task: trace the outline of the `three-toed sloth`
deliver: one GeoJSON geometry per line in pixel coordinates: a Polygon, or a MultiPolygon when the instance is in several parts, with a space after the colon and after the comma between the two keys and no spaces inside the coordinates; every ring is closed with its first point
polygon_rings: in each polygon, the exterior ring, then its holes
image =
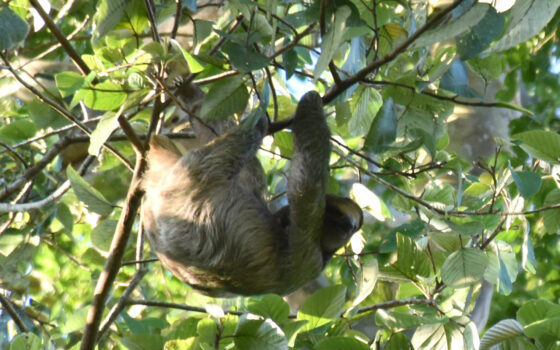
{"type": "Polygon", "coordinates": [[[329,175],[330,133],[326,121],[320,95],[309,91],[300,101],[291,127],[294,137],[294,148],[287,184],[288,205],[274,213],[270,211],[263,197],[264,173],[255,155],[267,130],[267,119],[263,117],[253,126],[247,121],[202,146],[183,155],[169,139],[161,136],[152,137],[148,157],[149,166],[143,182],[145,197],[142,210],[143,224],[152,248],[164,266],[176,276],[203,294],[220,297],[235,295],[251,295],[267,293],[288,294],[318,276],[335,251],[346,244],[352,234],[362,226],[362,212],[356,203],[347,198],[325,194],[329,175]]]}

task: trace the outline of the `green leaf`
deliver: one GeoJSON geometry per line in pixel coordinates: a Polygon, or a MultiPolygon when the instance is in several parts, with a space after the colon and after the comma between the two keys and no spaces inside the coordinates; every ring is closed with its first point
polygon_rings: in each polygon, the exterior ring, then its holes
{"type": "Polygon", "coordinates": [[[130,335],[123,336],[120,340],[125,347],[130,350],[142,350],[163,349],[164,341],[163,337],[158,334],[128,334],[130,335]]]}
{"type": "Polygon", "coordinates": [[[317,80],[326,69],[333,58],[336,52],[340,49],[346,28],[346,21],[351,13],[351,9],[346,6],[342,6],[337,9],[334,22],[327,33],[323,38],[323,41],[321,45],[321,53],[314,71],[314,79],[317,80]]]}
{"type": "Polygon", "coordinates": [[[285,131],[281,131],[274,133],[274,143],[280,150],[281,155],[291,159],[293,152],[293,134],[285,131]]]}
{"type": "Polygon", "coordinates": [[[173,47],[182,54],[182,56],[187,64],[191,73],[198,73],[204,70],[204,66],[193,56],[182,47],[176,40],[173,39],[169,41],[173,47]]]}
{"type": "Polygon", "coordinates": [[[441,324],[425,325],[417,328],[411,340],[411,342],[415,349],[430,349],[447,350],[464,349],[464,342],[462,331],[462,326],[454,322],[450,322],[446,324],[441,324]]]}
{"type": "Polygon", "coordinates": [[[42,102],[35,97],[28,105],[29,113],[38,129],[44,129],[50,127],[54,129],[64,126],[69,124],[69,121],[63,117],[57,112],[48,105],[42,102]]]}
{"type": "Polygon", "coordinates": [[[526,302],[521,306],[517,312],[517,319],[521,324],[526,326],[533,323],[549,318],[556,317],[560,317],[560,305],[551,302],[547,300],[541,299],[536,300],[531,300],[526,302]]]}
{"type": "Polygon", "coordinates": [[[287,320],[290,312],[290,308],[286,301],[280,296],[271,294],[263,296],[259,301],[254,301],[248,305],[248,309],[251,313],[265,317],[273,320],[277,323],[280,324],[286,320],[287,320]]]}
{"type": "Polygon", "coordinates": [[[526,41],[540,32],[553,17],[560,4],[558,0],[526,0],[522,1],[516,1],[514,6],[510,10],[508,25],[504,31],[505,35],[488,50],[488,52],[497,52],[506,50],[526,41]]]}
{"type": "Polygon", "coordinates": [[[66,205],[62,203],[57,206],[56,211],[56,215],[57,219],[61,222],[68,235],[71,235],[73,227],[74,222],[74,218],[70,210],[67,205],[66,205]]]}
{"type": "Polygon", "coordinates": [[[66,321],[62,327],[62,333],[71,333],[75,331],[81,330],[85,327],[89,306],[85,306],[81,308],[66,316],[66,321]]]}
{"type": "Polygon", "coordinates": [[[345,302],[346,287],[342,285],[333,285],[321,289],[311,295],[304,303],[298,312],[298,320],[308,320],[309,322],[305,325],[303,330],[307,331],[326,325],[338,318],[343,311],[344,302],[345,302]]]}
{"type": "Polygon", "coordinates": [[[339,337],[329,337],[324,339],[317,344],[315,346],[313,349],[318,350],[330,350],[334,349],[355,350],[367,350],[371,348],[365,343],[361,342],[354,338],[352,338],[337,336],[339,337]]]}
{"type": "Polygon", "coordinates": [[[559,164],[560,160],[560,135],[551,131],[537,130],[526,131],[512,136],[512,139],[521,141],[522,143],[520,146],[527,152],[533,156],[542,160],[556,164],[559,164]]]}
{"type": "Polygon", "coordinates": [[[113,237],[115,231],[117,226],[117,220],[105,220],[99,221],[96,227],[94,227],[91,233],[91,240],[93,245],[98,249],[105,252],[109,251],[113,237]]]}
{"type": "Polygon", "coordinates": [[[425,188],[423,199],[441,208],[451,207],[455,205],[456,201],[456,189],[448,183],[438,183],[430,182],[425,188]]]}
{"type": "Polygon", "coordinates": [[[80,74],[73,72],[63,72],[55,75],[55,82],[58,89],[62,97],[66,97],[73,94],[84,86],[86,82],[86,78],[80,74]]]}
{"type": "Polygon", "coordinates": [[[383,103],[382,97],[377,90],[363,86],[359,86],[354,92],[350,103],[352,114],[350,121],[348,123],[348,129],[351,136],[362,136],[370,130],[376,115],[380,109],[383,103]]]}
{"type": "Polygon", "coordinates": [[[106,81],[96,85],[92,88],[85,88],[80,91],[80,95],[88,108],[105,111],[114,110],[122,106],[127,98],[127,93],[122,90],[121,86],[110,81],[106,81]]]}
{"type": "Polygon", "coordinates": [[[207,37],[211,35],[214,22],[200,19],[196,19],[194,20],[195,32],[195,38],[197,43],[199,43],[206,39],[207,37]]]}
{"type": "Polygon", "coordinates": [[[494,241],[486,251],[488,260],[488,267],[483,277],[489,282],[497,284],[498,290],[501,293],[506,295],[510,293],[512,289],[512,282],[516,280],[518,272],[518,265],[516,257],[511,246],[503,241],[494,241]]]}
{"type": "Polygon", "coordinates": [[[510,164],[509,168],[515,183],[520,193],[523,197],[528,198],[532,196],[538,192],[540,188],[542,183],[540,175],[534,172],[530,171],[521,171],[517,172],[512,169],[510,164]]]}
{"type": "MultiPolygon", "coordinates": [[[[539,339],[545,337],[551,337],[555,338],[554,344],[560,339],[560,317],[556,317],[552,318],[549,318],[529,325],[525,327],[525,332],[530,338],[534,338],[539,339]]],[[[546,338],[543,342],[547,342],[546,338]]]]}
{"type": "Polygon", "coordinates": [[[524,238],[522,246],[522,266],[524,270],[535,275],[536,271],[537,263],[531,238],[529,234],[530,232],[529,223],[526,223],[526,227],[524,231],[524,238]]]}
{"type": "Polygon", "coordinates": [[[436,323],[440,323],[442,320],[432,319],[426,318],[409,312],[397,311],[388,311],[381,309],[376,311],[375,318],[376,324],[380,326],[388,328],[396,332],[406,329],[410,329],[418,327],[425,324],[436,323]]]}
{"type": "Polygon", "coordinates": [[[358,305],[370,295],[373,291],[375,287],[379,273],[378,262],[376,259],[365,260],[361,262],[361,267],[359,271],[357,288],[358,294],[355,298],[352,304],[354,306],[358,305]]]}
{"type": "Polygon", "coordinates": [[[215,340],[218,335],[218,329],[217,325],[213,319],[206,318],[199,321],[197,325],[197,332],[199,336],[199,341],[213,344],[215,340]]]}
{"type": "Polygon", "coordinates": [[[259,350],[263,349],[278,350],[285,350],[288,346],[287,340],[281,328],[270,319],[263,320],[261,319],[249,319],[248,315],[245,314],[240,317],[234,336],[234,341],[237,348],[247,350],[259,350]]]}
{"type": "Polygon", "coordinates": [[[460,34],[477,25],[485,16],[490,7],[488,4],[477,4],[458,18],[449,22],[441,26],[427,31],[411,44],[411,48],[416,48],[431,45],[438,42],[442,42],[456,37],[460,34]]]}
{"type": "Polygon", "coordinates": [[[96,15],[94,18],[94,22],[97,24],[93,27],[96,29],[94,33],[94,41],[96,41],[107,33],[115,27],[119,23],[128,4],[129,0],[101,0],[97,5],[97,10],[96,15]]]}
{"type": "Polygon", "coordinates": [[[228,42],[224,47],[224,52],[227,53],[230,60],[234,67],[243,72],[249,72],[261,69],[265,67],[269,64],[270,60],[267,56],[261,53],[256,51],[252,46],[247,46],[243,45],[233,42],[228,42]]]}
{"type": "Polygon", "coordinates": [[[490,349],[496,346],[501,349],[533,349],[534,347],[525,338],[523,327],[519,322],[513,319],[505,319],[490,327],[484,334],[480,342],[480,350],[490,349]]]}
{"type": "Polygon", "coordinates": [[[453,231],[462,235],[471,236],[476,234],[480,234],[485,228],[481,222],[475,221],[457,222],[449,221],[448,224],[453,231]]]}
{"type": "Polygon", "coordinates": [[[482,98],[474,89],[470,87],[469,82],[469,74],[466,66],[460,59],[455,59],[449,67],[449,69],[445,72],[440,81],[440,88],[453,92],[461,96],[469,98],[482,98]]]}
{"type": "Polygon", "coordinates": [[[80,201],[84,202],[89,209],[103,216],[109,215],[112,211],[113,207],[97,190],[92,187],[70,166],[65,170],[69,179],[74,192],[80,201]]]}
{"type": "Polygon", "coordinates": [[[207,120],[217,120],[222,119],[235,113],[243,111],[246,108],[249,96],[247,89],[244,83],[243,77],[239,76],[235,76],[216,83],[211,87],[201,108],[201,118],[207,120]]]}
{"type": "Polygon", "coordinates": [[[392,98],[388,98],[383,104],[372,124],[365,141],[364,148],[369,151],[376,153],[383,151],[391,144],[395,141],[397,133],[397,113],[392,98]]]}
{"type": "MultiPolygon", "coordinates": [[[[546,231],[550,234],[556,234],[560,228],[560,209],[556,209],[552,210],[546,210],[543,214],[544,220],[544,224],[546,231]]],[[[549,206],[556,205],[560,203],[560,189],[555,189],[546,195],[544,203],[545,206],[549,206]]]]}
{"type": "Polygon", "coordinates": [[[462,60],[467,60],[475,57],[484,50],[497,38],[502,34],[502,31],[505,24],[505,17],[502,13],[497,13],[493,7],[490,7],[482,19],[473,27],[461,35],[456,39],[457,43],[457,50],[462,60]]]}
{"type": "Polygon", "coordinates": [[[12,48],[25,39],[29,30],[27,23],[10,8],[4,4],[0,9],[0,34],[0,51],[7,50],[12,48]]]}
{"type": "Polygon", "coordinates": [[[413,349],[409,339],[407,336],[402,333],[393,333],[390,338],[383,348],[385,350],[400,350],[413,349]]]}
{"type": "Polygon", "coordinates": [[[149,23],[145,4],[142,0],[133,0],[129,2],[126,11],[128,18],[128,22],[131,26],[131,30],[135,33],[142,33],[148,24],[149,23]]]}
{"type": "Polygon", "coordinates": [[[477,282],[482,278],[488,264],[486,254],[478,249],[472,248],[464,248],[449,255],[442,266],[441,274],[443,282],[453,288],[461,288],[477,282]]]}
{"type": "Polygon", "coordinates": [[[32,137],[36,134],[36,128],[34,123],[28,120],[16,120],[0,128],[0,139],[6,138],[12,141],[22,141],[32,137]]]}
{"type": "Polygon", "coordinates": [[[101,148],[111,135],[114,130],[118,127],[118,119],[121,114],[109,111],[104,114],[94,130],[91,134],[90,139],[90,144],[88,148],[88,152],[90,155],[97,156],[101,148]]]}
{"type": "MultiPolygon", "coordinates": [[[[20,333],[12,339],[12,341],[9,347],[9,350],[41,350],[41,339],[36,335],[32,333],[20,333]]],[[[1,15],[0,20],[1,22],[1,15]]]]}
{"type": "Polygon", "coordinates": [[[416,242],[412,239],[399,233],[396,234],[397,243],[397,254],[398,258],[396,262],[394,262],[392,266],[409,279],[414,281],[418,280],[418,276],[422,276],[426,277],[430,275],[431,272],[430,267],[430,262],[428,257],[424,252],[420,250],[416,242]]]}

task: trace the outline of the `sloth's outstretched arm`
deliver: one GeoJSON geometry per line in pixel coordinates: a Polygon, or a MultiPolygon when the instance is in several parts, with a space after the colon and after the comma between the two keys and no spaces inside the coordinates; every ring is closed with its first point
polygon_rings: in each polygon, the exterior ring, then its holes
{"type": "Polygon", "coordinates": [[[330,155],[330,132],[326,122],[320,95],[315,92],[308,92],[301,100],[298,105],[292,127],[294,138],[294,150],[289,175],[287,192],[289,204],[289,218],[288,237],[290,249],[290,266],[308,266],[310,274],[319,273],[323,266],[323,262],[320,242],[324,219],[326,202],[325,198],[329,172],[328,168],[330,155]]]}

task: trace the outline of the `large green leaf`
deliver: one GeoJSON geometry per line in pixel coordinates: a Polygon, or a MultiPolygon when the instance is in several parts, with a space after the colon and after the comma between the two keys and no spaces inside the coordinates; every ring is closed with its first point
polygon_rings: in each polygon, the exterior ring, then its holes
{"type": "Polygon", "coordinates": [[[527,152],[533,156],[542,160],[556,164],[560,163],[560,135],[551,131],[539,130],[533,130],[517,134],[512,137],[514,140],[518,140],[522,142],[521,147],[527,152]]]}
{"type": "Polygon", "coordinates": [[[25,21],[15,13],[12,9],[7,6],[2,6],[0,9],[0,51],[10,49],[23,40],[24,40],[28,33],[29,27],[25,21]]]}
{"type": "Polygon", "coordinates": [[[397,113],[392,98],[388,98],[383,104],[376,116],[372,124],[365,141],[364,148],[375,153],[385,150],[388,146],[394,142],[397,135],[397,113]]]}
{"type": "Polygon", "coordinates": [[[352,111],[352,116],[348,123],[348,129],[351,136],[362,136],[368,132],[372,127],[372,123],[381,107],[383,103],[382,97],[377,90],[364,86],[360,86],[355,91],[350,102],[350,106],[352,111]]]}
{"type": "Polygon", "coordinates": [[[480,21],[473,27],[461,35],[457,39],[457,50],[462,60],[467,60],[477,56],[481,52],[487,48],[502,32],[505,22],[505,17],[502,13],[497,13],[493,7],[490,7],[481,21],[480,21]]]}
{"type": "MultiPolygon", "coordinates": [[[[544,223],[546,230],[549,234],[553,234],[557,233],[560,228],[560,209],[556,209],[552,210],[548,210],[543,213],[544,219],[544,223]]],[[[548,193],[544,202],[544,206],[550,206],[560,204],[560,189],[555,189],[548,193]]]]}
{"type": "Polygon", "coordinates": [[[524,333],[522,325],[517,321],[513,319],[505,319],[490,327],[485,333],[480,342],[480,350],[490,349],[496,346],[501,349],[533,349],[534,345],[530,344],[524,333]]]}
{"type": "Polygon", "coordinates": [[[344,337],[328,337],[319,342],[314,348],[316,350],[330,350],[334,349],[355,350],[367,350],[371,348],[365,343],[358,341],[357,339],[344,337]]]}
{"type": "Polygon", "coordinates": [[[396,236],[397,244],[397,252],[398,260],[392,264],[394,268],[409,279],[414,281],[418,280],[418,276],[422,276],[426,277],[430,275],[431,271],[430,269],[431,265],[428,257],[424,252],[420,250],[418,246],[414,240],[398,232],[396,236]]]}
{"type": "Polygon", "coordinates": [[[346,19],[350,16],[351,12],[350,8],[346,6],[340,6],[335,13],[335,19],[326,35],[324,37],[321,46],[321,54],[314,71],[314,79],[318,79],[328,66],[328,65],[332,60],[335,54],[340,48],[346,28],[346,19]]]}
{"type": "Polygon", "coordinates": [[[484,278],[489,282],[497,284],[498,290],[501,294],[509,294],[512,290],[514,281],[516,280],[518,272],[518,263],[512,247],[508,243],[501,241],[494,241],[486,251],[488,260],[488,266],[484,274],[484,278]]]}
{"type": "Polygon", "coordinates": [[[97,11],[94,20],[96,24],[95,29],[94,35],[94,39],[97,40],[115,27],[115,25],[119,23],[126,8],[130,0],[101,0],[97,5],[97,11]]]}
{"type": "Polygon", "coordinates": [[[34,136],[37,130],[34,123],[29,120],[25,120],[16,120],[10,123],[0,127],[0,140],[21,141],[25,140],[34,136]]]}
{"type": "Polygon", "coordinates": [[[66,172],[70,181],[74,192],[80,201],[84,202],[89,209],[103,216],[110,214],[113,208],[112,204],[107,201],[96,189],[92,187],[69,165],[66,172]]]}
{"type": "MultiPolygon", "coordinates": [[[[11,345],[9,346],[9,350],[41,350],[41,339],[36,335],[32,333],[27,332],[25,333],[21,333],[16,336],[12,339],[11,345]]],[[[1,22],[1,17],[0,20],[1,22]]]]}
{"type": "Polygon", "coordinates": [[[310,296],[301,307],[298,313],[298,319],[310,321],[305,326],[303,330],[306,331],[320,327],[329,323],[338,318],[343,311],[343,308],[345,300],[346,287],[341,285],[334,285],[319,290],[310,296]]]}
{"type": "Polygon", "coordinates": [[[446,324],[435,324],[422,326],[416,329],[411,341],[415,349],[446,350],[464,349],[464,339],[461,331],[462,327],[454,322],[450,322],[446,324]]]}
{"type": "Polygon", "coordinates": [[[287,340],[282,330],[270,319],[250,319],[246,314],[240,317],[234,337],[234,341],[237,348],[247,350],[259,350],[263,349],[278,350],[284,350],[288,348],[287,340]]]}
{"type": "Polygon", "coordinates": [[[98,222],[97,226],[92,230],[91,235],[91,240],[93,245],[98,249],[102,251],[108,252],[109,251],[114,233],[117,226],[117,220],[103,220],[98,222]]]}
{"type": "Polygon", "coordinates": [[[282,322],[288,319],[290,311],[289,305],[279,295],[265,295],[261,299],[257,301],[253,300],[247,307],[250,312],[254,314],[269,318],[280,324],[282,322]]]}
{"type": "Polygon", "coordinates": [[[86,82],[86,77],[78,73],[74,72],[62,72],[55,75],[55,79],[56,85],[62,97],[66,97],[71,95],[83,87],[86,82]]]}
{"type": "Polygon", "coordinates": [[[107,111],[114,110],[122,106],[127,98],[127,93],[123,91],[122,86],[110,81],[106,81],[101,83],[100,83],[91,88],[84,88],[79,91],[79,95],[83,100],[87,107],[96,110],[107,111]]]}
{"type": "Polygon", "coordinates": [[[523,304],[519,309],[517,313],[517,320],[522,324],[526,326],[532,323],[537,322],[543,320],[547,318],[555,318],[560,317],[560,305],[551,302],[543,299],[537,300],[531,300],[523,304]]]}
{"type": "Polygon", "coordinates": [[[459,288],[467,286],[477,282],[483,275],[488,264],[486,254],[478,249],[470,248],[463,248],[447,257],[442,267],[441,273],[444,283],[453,288],[459,288]]]}
{"type": "Polygon", "coordinates": [[[519,192],[523,197],[528,198],[532,196],[538,192],[541,186],[542,181],[540,175],[534,172],[530,171],[515,171],[510,167],[511,173],[519,192]]]}
{"type": "Polygon", "coordinates": [[[222,119],[233,114],[244,110],[247,105],[249,95],[242,76],[236,76],[220,81],[212,86],[205,99],[201,108],[201,119],[214,120],[222,119]]]}
{"type": "Polygon", "coordinates": [[[423,34],[412,44],[412,48],[427,46],[453,38],[473,27],[484,18],[490,7],[488,4],[477,4],[458,18],[449,22],[442,26],[427,31],[423,34]]]}
{"type": "Polygon", "coordinates": [[[490,52],[496,52],[506,50],[526,41],[540,32],[553,17],[560,4],[558,0],[526,0],[522,1],[516,1],[510,12],[508,27],[504,31],[505,35],[488,50],[490,52]]]}

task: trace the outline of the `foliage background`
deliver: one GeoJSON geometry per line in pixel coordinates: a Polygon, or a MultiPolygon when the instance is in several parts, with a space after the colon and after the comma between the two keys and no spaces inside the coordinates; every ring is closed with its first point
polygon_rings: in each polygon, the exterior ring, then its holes
{"type": "MultiPolygon", "coordinates": [[[[560,339],[559,272],[560,184],[560,136],[558,132],[558,0],[492,1],[277,1],[176,1],[138,0],[62,1],[14,0],[0,2],[0,219],[0,345],[8,349],[78,348],[175,349],[362,349],[555,348],[560,339]],[[322,94],[334,138],[329,192],[352,196],[363,207],[367,222],[324,271],[331,285],[312,294],[296,313],[279,295],[217,300],[197,295],[150,259],[150,248],[142,241],[136,215],[142,194],[137,185],[144,169],[145,140],[160,119],[166,121],[165,133],[171,133],[177,101],[174,81],[179,77],[196,82],[208,94],[200,115],[201,119],[240,118],[259,103],[267,105],[271,120],[282,123],[292,115],[298,97],[311,88],[322,94]]],[[[267,139],[259,156],[267,173],[269,197],[281,202],[293,143],[287,128],[267,139]]],[[[189,138],[184,131],[173,137],[189,138]]]]}

